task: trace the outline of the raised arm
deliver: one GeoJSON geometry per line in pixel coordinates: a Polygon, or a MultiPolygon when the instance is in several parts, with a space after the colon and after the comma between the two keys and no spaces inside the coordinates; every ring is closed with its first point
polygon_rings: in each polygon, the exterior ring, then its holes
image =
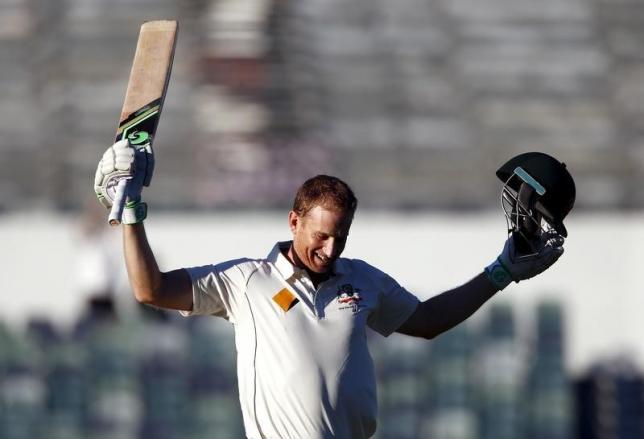
{"type": "Polygon", "coordinates": [[[437,295],[419,304],[416,310],[397,331],[407,335],[431,339],[461,323],[469,317],[497,292],[503,289],[513,281],[518,282],[535,276],[550,267],[563,253],[563,238],[555,234],[544,234],[542,238],[542,244],[538,252],[528,255],[519,254],[516,249],[513,236],[509,237],[505,244],[501,255],[480,274],[465,284],[437,295]]]}
{"type": "Polygon", "coordinates": [[[126,204],[122,215],[124,251],[128,276],[135,297],[139,302],[165,308],[191,311],[193,306],[191,280],[187,271],[183,269],[163,273],[159,270],[156,260],[148,242],[143,224],[147,214],[147,206],[141,199],[142,188],[150,183],[154,167],[154,157],[149,148],[136,149],[126,140],[121,140],[107,149],[98,165],[95,177],[94,188],[99,202],[109,210],[112,206],[115,196],[115,189],[123,179],[128,179],[126,204]]]}
{"type": "Polygon", "coordinates": [[[143,223],[123,225],[123,242],[126,265],[129,280],[136,300],[142,303],[164,308],[191,311],[193,306],[191,278],[185,268],[166,272],[160,272],[156,260],[148,242],[143,223]]]}

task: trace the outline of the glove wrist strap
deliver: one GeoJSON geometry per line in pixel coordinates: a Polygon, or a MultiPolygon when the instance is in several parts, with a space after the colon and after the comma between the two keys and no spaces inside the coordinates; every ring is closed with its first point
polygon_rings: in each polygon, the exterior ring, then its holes
{"type": "Polygon", "coordinates": [[[508,286],[513,280],[511,274],[501,262],[498,258],[485,268],[485,272],[488,278],[498,290],[502,290],[508,286]]]}
{"type": "Polygon", "coordinates": [[[122,214],[122,224],[135,224],[143,222],[147,216],[147,203],[139,201],[134,202],[128,202],[125,207],[122,214]]]}

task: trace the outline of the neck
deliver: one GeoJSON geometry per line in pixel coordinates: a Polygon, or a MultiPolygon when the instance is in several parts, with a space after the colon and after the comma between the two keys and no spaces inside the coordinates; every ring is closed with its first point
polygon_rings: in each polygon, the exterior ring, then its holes
{"type": "Polygon", "coordinates": [[[295,251],[292,243],[288,250],[284,254],[287,258],[294,266],[305,270],[316,288],[320,283],[325,281],[331,277],[331,272],[320,273],[314,272],[309,269],[302,262],[295,251]]]}
{"type": "Polygon", "coordinates": [[[331,277],[331,273],[330,272],[324,273],[319,273],[311,272],[311,271],[307,269],[307,273],[311,279],[312,282],[315,288],[319,287],[317,286],[331,277]]]}

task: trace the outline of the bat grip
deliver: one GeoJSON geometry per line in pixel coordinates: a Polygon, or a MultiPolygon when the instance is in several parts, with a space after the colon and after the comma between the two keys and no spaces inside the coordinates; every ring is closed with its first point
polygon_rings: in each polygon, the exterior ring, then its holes
{"type": "Polygon", "coordinates": [[[129,179],[124,178],[119,181],[116,190],[115,196],[109,217],[109,224],[112,226],[116,226],[121,224],[121,220],[123,211],[125,204],[126,199],[127,187],[129,183],[129,179]]]}

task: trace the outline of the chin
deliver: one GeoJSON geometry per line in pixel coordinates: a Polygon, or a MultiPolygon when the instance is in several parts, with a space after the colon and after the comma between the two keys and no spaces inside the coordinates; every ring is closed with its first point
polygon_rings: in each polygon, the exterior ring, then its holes
{"type": "Polygon", "coordinates": [[[325,267],[313,266],[315,267],[309,267],[309,271],[310,270],[315,273],[319,274],[323,274],[327,273],[331,270],[331,266],[325,267]]]}
{"type": "Polygon", "coordinates": [[[328,270],[329,269],[314,268],[309,267],[309,270],[314,273],[319,274],[323,274],[327,272],[328,270]]]}

